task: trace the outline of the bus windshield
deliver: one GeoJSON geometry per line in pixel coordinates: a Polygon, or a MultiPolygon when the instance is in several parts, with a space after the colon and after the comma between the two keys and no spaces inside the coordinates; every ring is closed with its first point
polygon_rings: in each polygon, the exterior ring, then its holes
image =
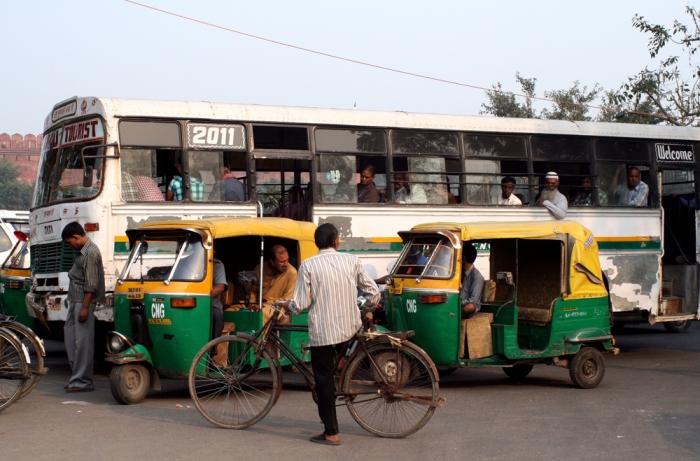
{"type": "Polygon", "coordinates": [[[104,135],[100,120],[96,119],[89,121],[76,123],[59,128],[46,134],[42,148],[42,152],[34,198],[33,206],[38,207],[68,200],[85,199],[94,197],[99,193],[102,185],[104,158],[104,148],[96,145],[103,144],[104,135]],[[91,148],[84,148],[91,145],[97,147],[91,148]]]}

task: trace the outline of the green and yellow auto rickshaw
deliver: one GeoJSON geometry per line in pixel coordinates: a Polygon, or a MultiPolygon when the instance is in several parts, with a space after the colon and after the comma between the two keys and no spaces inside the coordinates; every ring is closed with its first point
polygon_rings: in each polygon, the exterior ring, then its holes
{"type": "MultiPolygon", "coordinates": [[[[256,267],[262,267],[267,248],[280,244],[288,250],[290,264],[295,267],[318,251],[313,238],[315,226],[310,223],[281,218],[213,218],[196,221],[154,221],[127,231],[131,252],[116,286],[114,311],[115,331],[109,334],[106,360],[114,364],[111,374],[111,391],[117,401],[126,404],[137,403],[144,399],[150,389],[160,390],[160,378],[186,378],[195,355],[203,345],[222,332],[212,332],[211,293],[214,281],[214,257],[222,262],[226,271],[227,288],[223,295],[225,331],[255,334],[263,325],[261,278],[255,272],[256,267]]],[[[282,333],[283,339],[302,360],[308,360],[308,334],[298,327],[282,333]]],[[[306,325],[307,314],[291,317],[291,325],[306,325]]]]}
{"type": "Polygon", "coordinates": [[[430,355],[438,367],[449,370],[459,367],[501,367],[509,377],[523,379],[537,363],[567,367],[573,384],[582,388],[593,388],[602,381],[605,370],[604,352],[617,352],[611,332],[611,317],[608,293],[600,265],[596,240],[590,231],[578,223],[567,221],[540,222],[482,223],[431,223],[415,226],[409,231],[399,233],[404,243],[404,248],[391,273],[385,307],[389,327],[396,330],[415,330],[413,341],[430,355]],[[473,245],[480,255],[475,264],[485,279],[479,313],[463,320],[460,299],[463,270],[462,252],[466,245],[473,245]]]}
{"type": "Polygon", "coordinates": [[[0,312],[13,318],[17,321],[30,328],[35,329],[35,319],[28,314],[25,299],[31,285],[31,277],[29,243],[27,235],[20,231],[15,231],[15,235],[18,239],[8,256],[0,268],[0,312]]]}

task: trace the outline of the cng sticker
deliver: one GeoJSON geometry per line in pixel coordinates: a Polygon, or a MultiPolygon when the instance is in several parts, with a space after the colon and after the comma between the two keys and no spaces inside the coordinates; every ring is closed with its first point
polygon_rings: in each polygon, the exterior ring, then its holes
{"type": "Polygon", "coordinates": [[[151,306],[151,318],[156,319],[163,319],[165,316],[165,311],[164,302],[153,302],[151,306]]]}
{"type": "Polygon", "coordinates": [[[407,313],[416,313],[417,311],[417,304],[415,299],[407,299],[406,302],[406,309],[407,313]]]}

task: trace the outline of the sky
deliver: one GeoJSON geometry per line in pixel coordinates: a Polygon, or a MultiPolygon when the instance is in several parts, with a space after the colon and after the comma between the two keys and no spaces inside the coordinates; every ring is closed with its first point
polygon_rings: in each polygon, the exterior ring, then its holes
{"type": "MultiPolygon", "coordinates": [[[[122,0],[26,0],[19,2],[3,2],[3,24],[0,28],[0,132],[40,133],[46,115],[56,103],[74,95],[220,102],[477,115],[486,99],[485,91],[427,80],[311,54],[169,16],[122,0]]],[[[537,78],[537,96],[544,96],[544,91],[569,88],[575,80],[590,88],[597,83],[608,89],[616,89],[630,76],[652,63],[647,50],[647,37],[631,25],[635,12],[655,23],[670,25],[674,19],[685,20],[686,0],[581,0],[399,1],[258,0],[245,2],[218,0],[139,0],[152,6],[247,33],[374,64],[488,88],[500,81],[505,89],[518,91],[514,74],[537,78]]]]}

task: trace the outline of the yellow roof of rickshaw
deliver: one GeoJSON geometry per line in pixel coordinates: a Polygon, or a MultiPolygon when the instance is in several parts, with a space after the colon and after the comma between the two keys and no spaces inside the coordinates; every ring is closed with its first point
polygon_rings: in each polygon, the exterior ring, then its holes
{"type": "Polygon", "coordinates": [[[580,241],[585,241],[592,235],[591,231],[577,222],[564,220],[556,221],[497,222],[480,222],[468,223],[446,222],[436,222],[420,224],[413,227],[410,232],[452,231],[460,234],[461,241],[474,240],[516,238],[551,238],[567,234],[580,241]]]}
{"type": "Polygon", "coordinates": [[[130,233],[141,230],[164,230],[187,229],[210,232],[213,238],[220,238],[256,235],[270,236],[307,241],[313,241],[316,227],[313,223],[291,220],[293,219],[266,217],[261,218],[243,217],[212,217],[198,220],[179,220],[171,219],[150,221],[128,231],[130,233]]]}

